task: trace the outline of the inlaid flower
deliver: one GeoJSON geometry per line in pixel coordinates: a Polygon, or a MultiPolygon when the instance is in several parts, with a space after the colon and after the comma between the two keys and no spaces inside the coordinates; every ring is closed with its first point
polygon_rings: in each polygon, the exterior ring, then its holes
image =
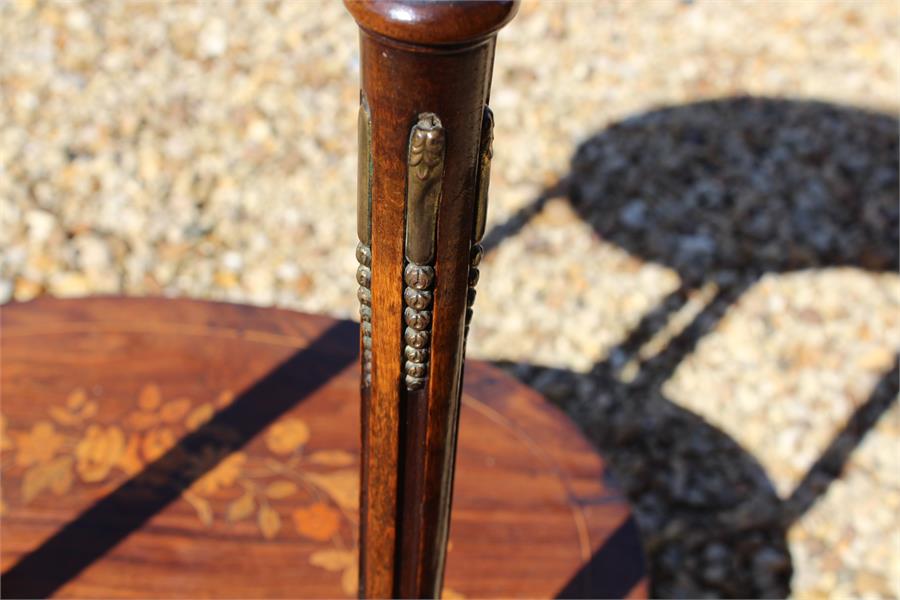
{"type": "Polygon", "coordinates": [[[79,388],[72,392],[68,397],[64,406],[54,406],[49,408],[49,413],[54,420],[59,424],[63,426],[77,426],[94,417],[97,413],[99,406],[97,402],[92,400],[88,400],[87,394],[83,389],[79,388]]]}
{"type": "Polygon", "coordinates": [[[146,433],[143,439],[142,446],[142,453],[145,460],[151,462],[163,455],[177,443],[177,438],[174,432],[170,429],[166,427],[154,429],[146,433]]]}
{"type": "Polygon", "coordinates": [[[30,432],[18,434],[16,442],[18,449],[15,461],[17,466],[24,467],[47,462],[53,458],[64,442],[63,436],[57,432],[53,423],[46,421],[40,421],[34,425],[30,432]]]}
{"type": "Polygon", "coordinates": [[[216,466],[201,477],[191,486],[192,490],[201,495],[210,495],[216,493],[218,490],[232,486],[237,480],[246,462],[247,458],[246,454],[242,452],[237,452],[227,456],[219,462],[216,466]]]}
{"type": "Polygon", "coordinates": [[[118,462],[117,466],[128,475],[132,476],[138,473],[143,468],[144,464],[140,456],[141,438],[140,434],[132,433],[118,462]]]}
{"type": "Polygon", "coordinates": [[[266,436],[266,443],[268,448],[273,452],[277,454],[289,454],[307,442],[310,436],[310,432],[309,428],[305,422],[298,418],[287,418],[274,424],[270,427],[266,436]]]}
{"type": "Polygon", "coordinates": [[[210,420],[215,415],[215,409],[212,403],[207,402],[196,407],[188,414],[185,420],[185,426],[190,432],[195,430],[210,420]]]}
{"type": "Polygon", "coordinates": [[[95,482],[103,480],[108,476],[110,469],[118,463],[125,449],[125,437],[122,431],[116,426],[104,427],[93,423],[88,429],[84,437],[78,444],[76,448],[76,470],[85,482],[95,482]]]}
{"type": "Polygon", "coordinates": [[[335,509],[323,502],[318,502],[308,506],[295,509],[292,514],[296,530],[300,534],[308,538],[320,541],[325,541],[331,538],[339,529],[342,515],[335,509]]]}

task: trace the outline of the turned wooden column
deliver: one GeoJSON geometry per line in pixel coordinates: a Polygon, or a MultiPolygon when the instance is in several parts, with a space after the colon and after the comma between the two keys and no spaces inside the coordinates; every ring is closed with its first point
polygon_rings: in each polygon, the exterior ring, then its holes
{"type": "Polygon", "coordinates": [[[362,335],[362,485],[360,515],[360,596],[365,597],[436,597],[440,594],[448,533],[465,339],[475,296],[486,211],[493,120],[488,104],[496,32],[513,17],[518,6],[514,0],[471,2],[383,1],[345,2],[360,27],[361,97],[359,116],[358,274],[362,335]]]}

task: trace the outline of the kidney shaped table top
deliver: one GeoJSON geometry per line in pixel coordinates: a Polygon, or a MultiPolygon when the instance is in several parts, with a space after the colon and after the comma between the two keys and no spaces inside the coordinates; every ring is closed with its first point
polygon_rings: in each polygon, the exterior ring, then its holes
{"type": "MultiPolygon", "coordinates": [[[[99,298],[78,300],[43,299],[2,308],[2,582],[4,597],[349,597],[356,596],[359,474],[359,404],[358,325],[350,322],[280,310],[183,300],[99,298]]],[[[602,460],[564,415],[526,387],[488,365],[470,359],[466,365],[445,597],[643,597],[647,590],[639,539],[626,503],[607,477],[602,460]]]]}

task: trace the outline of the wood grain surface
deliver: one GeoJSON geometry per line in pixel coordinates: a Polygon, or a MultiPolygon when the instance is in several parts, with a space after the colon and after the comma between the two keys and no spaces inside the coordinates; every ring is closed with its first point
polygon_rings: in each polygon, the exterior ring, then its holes
{"type": "Polygon", "coordinates": [[[368,108],[371,119],[371,266],[373,374],[365,420],[364,475],[367,485],[361,512],[363,540],[361,597],[432,597],[439,592],[445,563],[458,427],[471,245],[473,238],[483,115],[488,102],[496,32],[515,15],[517,3],[511,0],[491,0],[478,3],[346,0],[346,6],[360,26],[361,98],[368,108]],[[430,326],[424,390],[413,390],[404,385],[404,267],[410,251],[409,236],[405,248],[403,232],[412,228],[407,196],[416,179],[409,176],[410,131],[426,113],[442,125],[438,205],[418,208],[436,216],[436,232],[428,221],[428,240],[434,240],[434,254],[422,253],[434,273],[433,299],[428,307],[430,326]]]}
{"type": "MultiPolygon", "coordinates": [[[[359,405],[358,325],[280,310],[181,300],[126,299],[42,300],[2,309],[2,584],[4,597],[354,597],[357,592],[359,405]]],[[[578,597],[643,596],[647,590],[638,538],[625,501],[608,481],[602,461],[565,417],[533,392],[490,367],[470,360],[466,368],[445,597],[578,597]]]]}

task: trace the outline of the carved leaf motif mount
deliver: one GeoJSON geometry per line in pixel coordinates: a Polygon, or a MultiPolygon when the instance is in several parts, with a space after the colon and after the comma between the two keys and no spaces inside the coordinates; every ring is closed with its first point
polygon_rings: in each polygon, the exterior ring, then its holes
{"type": "Polygon", "coordinates": [[[404,332],[405,347],[403,360],[406,388],[411,391],[422,389],[426,385],[431,339],[433,289],[435,282],[435,270],[432,264],[435,257],[437,217],[441,195],[444,164],[445,138],[440,119],[434,113],[422,113],[411,130],[408,151],[408,170],[407,181],[405,255],[407,263],[404,272],[404,321],[406,325],[404,332]]]}

